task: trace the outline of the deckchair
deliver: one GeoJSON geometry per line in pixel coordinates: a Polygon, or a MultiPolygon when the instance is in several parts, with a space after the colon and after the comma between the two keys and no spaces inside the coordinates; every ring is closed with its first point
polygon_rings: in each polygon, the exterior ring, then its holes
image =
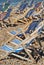
{"type": "MultiPolygon", "coordinates": [[[[37,29],[29,36],[24,40],[23,39],[21,43],[21,39],[19,42],[18,38],[16,39],[15,37],[15,40],[12,40],[12,43],[15,43],[14,46],[17,42],[18,46],[18,48],[16,44],[17,49],[15,51],[14,47],[13,49],[12,46],[9,46],[8,43],[5,43],[6,46],[4,46],[0,47],[0,50],[5,50],[7,52],[8,51],[7,55],[12,52],[16,52],[19,51],[20,48],[20,51],[23,49],[26,49],[24,48],[31,44],[30,42],[34,40],[38,35],[38,31],[43,27],[44,23],[44,22],[43,20],[40,24],[41,26],[37,29]],[[20,44],[19,45],[19,43],[20,43],[20,44]]],[[[14,54],[12,54],[18,57],[20,56],[14,54]]],[[[11,42],[10,40],[9,42],[11,42]]],[[[4,58],[3,56],[2,58],[4,58]]],[[[26,51],[27,50],[25,50],[25,51],[26,51]]],[[[28,55],[29,55],[29,54],[28,53],[28,55]]],[[[20,58],[21,58],[22,57],[20,57],[20,58]]]]}
{"type": "MultiPolygon", "coordinates": [[[[21,35],[19,34],[17,35],[21,36],[22,34],[21,35]]],[[[35,27],[36,27],[36,26],[35,25],[35,27]]],[[[38,26],[38,28],[39,28],[39,27],[38,26]]]]}

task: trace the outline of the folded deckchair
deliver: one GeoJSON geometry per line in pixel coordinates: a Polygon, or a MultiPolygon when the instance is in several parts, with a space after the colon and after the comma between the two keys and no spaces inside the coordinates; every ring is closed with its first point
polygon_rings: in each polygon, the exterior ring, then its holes
{"type": "MultiPolygon", "coordinates": [[[[10,43],[4,43],[6,44],[1,47],[0,46],[0,50],[6,51],[7,53],[7,55],[12,52],[16,52],[15,53],[19,52],[23,49],[30,45],[31,44],[33,44],[29,42],[33,41],[38,35],[38,31],[44,26],[44,21],[43,21],[38,24],[41,25],[41,26],[36,29],[31,35],[30,33],[30,37],[29,35],[25,40],[22,40],[16,37],[16,38],[8,42],[12,43],[12,45],[17,45],[13,48],[14,47],[8,44],[10,43]],[[16,49],[14,48],[17,47],[16,49]]],[[[4,58],[3,55],[2,58],[4,58]]]]}

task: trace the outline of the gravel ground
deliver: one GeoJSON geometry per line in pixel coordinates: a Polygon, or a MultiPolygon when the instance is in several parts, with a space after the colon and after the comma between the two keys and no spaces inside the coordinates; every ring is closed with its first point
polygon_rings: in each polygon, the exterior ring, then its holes
{"type": "Polygon", "coordinates": [[[20,60],[16,58],[11,58],[13,59],[7,59],[0,61],[0,65],[44,65],[44,58],[41,59],[38,63],[34,63],[32,64],[31,62],[20,60]],[[41,63],[41,61],[42,61],[42,62],[41,63]]]}

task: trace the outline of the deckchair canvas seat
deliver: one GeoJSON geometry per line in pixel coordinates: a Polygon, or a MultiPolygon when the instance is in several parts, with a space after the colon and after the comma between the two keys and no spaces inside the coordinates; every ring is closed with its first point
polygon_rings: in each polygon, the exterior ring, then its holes
{"type": "Polygon", "coordinates": [[[10,52],[14,49],[6,45],[5,45],[1,47],[0,48],[0,49],[4,50],[8,52],[10,52]]]}
{"type": "Polygon", "coordinates": [[[14,35],[16,34],[16,31],[11,31],[10,33],[14,35]]]}
{"type": "Polygon", "coordinates": [[[5,46],[0,47],[0,50],[4,50],[3,51],[8,53],[8,54],[12,52],[18,53],[19,52],[23,50],[23,47],[18,47],[20,48],[15,49],[7,45],[3,45],[5,46]]]}
{"type": "Polygon", "coordinates": [[[10,33],[14,35],[18,33],[16,32],[19,32],[23,29],[19,28],[18,29],[10,31],[10,33]]]}
{"type": "Polygon", "coordinates": [[[11,41],[17,43],[15,44],[20,44],[21,42],[21,41],[17,39],[14,39],[11,41]]]}

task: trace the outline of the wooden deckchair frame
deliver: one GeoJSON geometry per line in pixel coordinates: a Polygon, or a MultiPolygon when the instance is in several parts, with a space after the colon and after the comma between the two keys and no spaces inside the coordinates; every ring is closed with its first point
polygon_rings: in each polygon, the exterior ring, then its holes
{"type": "MultiPolygon", "coordinates": [[[[19,48],[21,46],[24,48],[24,50],[26,50],[24,46],[28,42],[31,41],[31,39],[36,38],[38,36],[38,31],[41,27],[43,27],[44,24],[44,21],[41,22],[40,24],[42,25],[30,35],[30,37],[27,38],[21,43],[21,45],[19,44],[19,48]],[[30,38],[30,37],[32,37],[30,38]]],[[[10,41],[12,38],[7,41],[8,44],[8,41],[10,41]]],[[[29,56],[29,53],[26,51],[29,56]]],[[[17,55],[13,54],[14,55],[18,57],[17,55]]],[[[30,57],[33,59],[30,54],[30,57]]],[[[21,59],[22,57],[19,56],[21,59]]],[[[13,36],[13,38],[15,37],[13,36]]],[[[4,56],[5,57],[5,56],[4,56]]]]}
{"type": "MultiPolygon", "coordinates": [[[[30,35],[30,36],[33,35],[31,36],[35,36],[35,39],[38,35],[38,33],[37,33],[39,29],[43,26],[43,22],[39,24],[42,24],[38,29],[34,31],[35,32],[30,35]]],[[[33,61],[34,61],[33,57],[31,55],[28,51],[29,50],[25,48],[24,45],[22,45],[22,46],[31,59],[33,61]]],[[[19,57],[19,55],[13,54],[12,55],[19,57]]],[[[27,43],[26,41],[28,40],[24,41],[27,43]]],[[[23,44],[25,43],[21,43],[23,44]]],[[[21,56],[20,58],[22,58],[21,56]]],[[[29,39],[29,38],[28,37],[28,39],[29,39]]]]}

